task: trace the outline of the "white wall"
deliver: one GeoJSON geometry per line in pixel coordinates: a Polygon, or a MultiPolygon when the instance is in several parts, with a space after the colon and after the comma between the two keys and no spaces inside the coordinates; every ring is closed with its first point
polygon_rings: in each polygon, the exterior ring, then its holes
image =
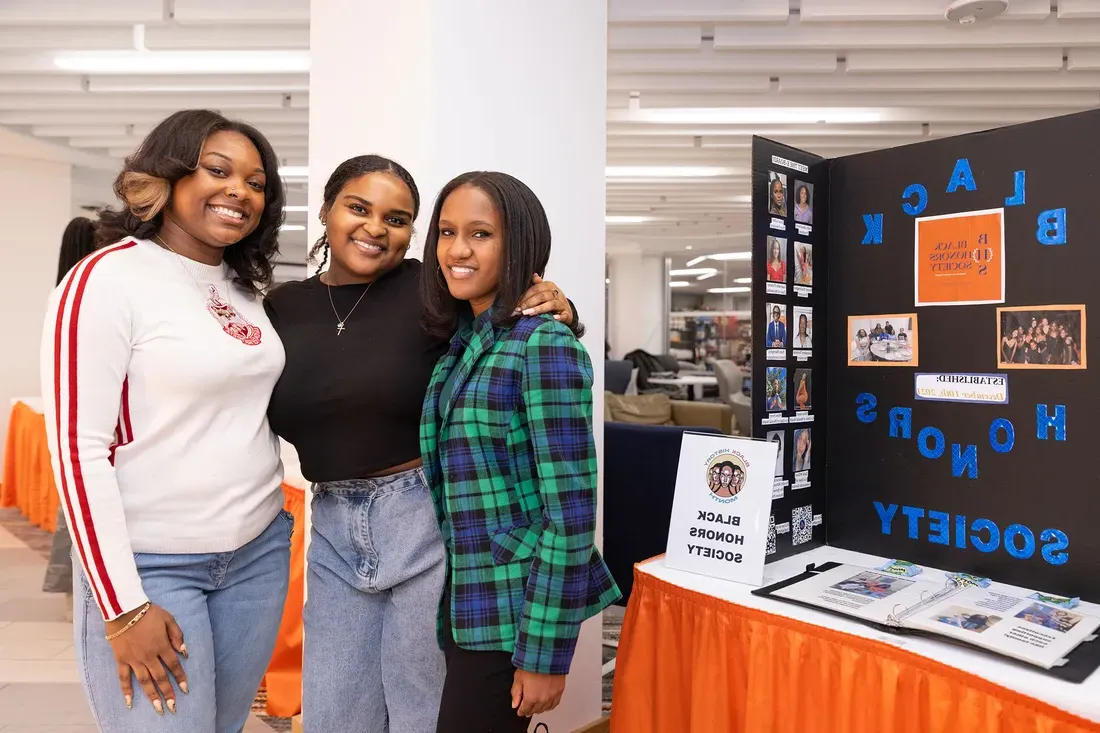
{"type": "Polygon", "coordinates": [[[608,259],[608,337],[612,358],[619,359],[631,351],[642,349],[654,355],[666,353],[668,349],[666,338],[665,268],[663,255],[643,255],[640,251],[620,250],[609,254],[608,259]]]}
{"type": "Polygon", "coordinates": [[[39,397],[39,345],[47,298],[54,285],[61,236],[71,216],[71,166],[65,163],[22,156],[34,152],[16,140],[0,136],[0,262],[0,316],[3,320],[0,366],[0,409],[5,412],[0,421],[0,446],[4,445],[7,433],[7,412],[14,397],[39,397]]]}

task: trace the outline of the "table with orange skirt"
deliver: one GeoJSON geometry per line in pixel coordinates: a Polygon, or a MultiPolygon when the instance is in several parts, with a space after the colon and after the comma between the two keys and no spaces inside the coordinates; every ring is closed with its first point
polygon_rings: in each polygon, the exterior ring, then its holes
{"type": "MultiPolygon", "coordinates": [[[[35,525],[51,533],[55,529],[59,500],[53,477],[45,430],[45,419],[37,400],[27,399],[13,402],[5,447],[2,480],[0,484],[0,507],[15,507],[35,525]]],[[[288,480],[283,486],[286,509],[295,516],[295,529],[291,542],[290,585],[277,644],[265,678],[268,714],[279,717],[290,717],[300,712],[302,659],[305,538],[306,530],[305,493],[300,486],[301,482],[288,480]]]]}
{"type": "MultiPolygon", "coordinates": [[[[801,606],[751,595],[752,587],[670,569],[661,557],[637,565],[616,659],[611,726],[612,733],[1079,733],[1100,731],[1100,673],[1080,684],[1073,684],[988,654],[921,637],[898,637],[848,619],[801,606]]],[[[765,566],[765,585],[801,574],[808,564],[832,561],[867,567],[881,565],[884,559],[824,546],[765,566]]]]}

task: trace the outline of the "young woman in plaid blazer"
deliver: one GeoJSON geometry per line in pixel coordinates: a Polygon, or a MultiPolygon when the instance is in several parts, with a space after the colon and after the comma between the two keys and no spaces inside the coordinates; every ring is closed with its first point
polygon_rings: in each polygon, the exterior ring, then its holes
{"type": "Polygon", "coordinates": [[[432,333],[452,336],[449,349],[435,369],[424,405],[420,431],[424,468],[447,548],[447,584],[439,631],[448,661],[437,731],[527,731],[528,717],[554,709],[560,702],[582,622],[619,598],[619,592],[595,545],[597,466],[592,424],[592,366],[587,352],[571,330],[548,316],[521,316],[517,310],[530,272],[543,273],[550,255],[551,231],[542,204],[527,186],[507,174],[476,172],[454,178],[441,192],[428,229],[422,285],[426,324],[432,333]]]}

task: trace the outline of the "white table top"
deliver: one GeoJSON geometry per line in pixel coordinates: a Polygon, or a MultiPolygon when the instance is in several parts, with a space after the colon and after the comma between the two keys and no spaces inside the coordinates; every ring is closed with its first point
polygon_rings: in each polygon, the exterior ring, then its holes
{"type": "Polygon", "coordinates": [[[647,382],[651,384],[677,386],[717,386],[717,377],[712,375],[700,374],[698,375],[689,375],[674,377],[651,377],[647,378],[647,382]]]}
{"type": "MultiPolygon", "coordinates": [[[[642,572],[674,585],[743,606],[794,619],[817,626],[887,643],[980,677],[1022,694],[1045,702],[1093,722],[1100,722],[1100,673],[1095,673],[1082,684],[1068,683],[993,656],[950,644],[920,637],[896,636],[839,616],[777,600],[751,595],[752,586],[716,579],[668,568],[663,557],[641,564],[642,572]]],[[[809,563],[836,562],[874,568],[884,563],[884,558],[828,547],[821,547],[764,566],[764,586],[801,574],[809,563]]],[[[1082,611],[1100,615],[1100,606],[1083,602],[1079,605],[1082,611]]],[[[925,568],[923,575],[943,574],[937,570],[925,568]]]]}

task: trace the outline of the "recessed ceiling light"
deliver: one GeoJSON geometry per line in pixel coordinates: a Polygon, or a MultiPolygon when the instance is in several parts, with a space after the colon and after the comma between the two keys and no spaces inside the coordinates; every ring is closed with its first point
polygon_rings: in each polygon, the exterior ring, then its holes
{"type": "Polygon", "coordinates": [[[692,250],[692,245],[686,245],[685,248],[687,250],[692,250]]]}
{"type": "Polygon", "coordinates": [[[711,288],[706,291],[709,293],[721,294],[728,293],[744,293],[751,292],[751,288],[747,287],[721,287],[717,288],[711,288]]]}

